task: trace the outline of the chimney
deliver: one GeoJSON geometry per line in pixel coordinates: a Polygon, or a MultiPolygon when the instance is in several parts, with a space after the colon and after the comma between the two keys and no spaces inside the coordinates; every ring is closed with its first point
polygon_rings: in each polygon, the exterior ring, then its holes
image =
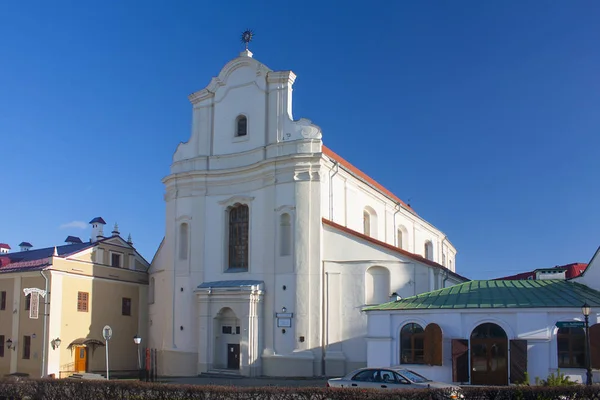
{"type": "Polygon", "coordinates": [[[20,246],[20,251],[24,252],[25,251],[29,251],[33,246],[28,242],[22,242],[18,245],[20,246]]]}
{"type": "Polygon", "coordinates": [[[72,236],[68,236],[65,240],[66,243],[71,244],[77,244],[82,243],[81,239],[78,237],[72,236]]]}
{"type": "Polygon", "coordinates": [[[96,217],[88,223],[92,225],[92,229],[91,242],[95,242],[104,238],[103,232],[103,228],[106,223],[103,219],[102,217],[96,217]]]}

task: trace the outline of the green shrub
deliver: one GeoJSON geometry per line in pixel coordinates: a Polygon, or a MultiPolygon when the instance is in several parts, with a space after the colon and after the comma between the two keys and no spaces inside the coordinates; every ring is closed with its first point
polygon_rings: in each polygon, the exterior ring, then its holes
{"type": "Polygon", "coordinates": [[[542,386],[553,387],[569,386],[576,385],[576,382],[571,381],[569,377],[560,372],[560,369],[558,369],[556,374],[553,372],[548,376],[546,380],[540,379],[537,376],[535,380],[536,385],[542,386]]]}
{"type": "MultiPolygon", "coordinates": [[[[202,386],[150,383],[134,381],[93,381],[62,379],[38,379],[17,381],[0,380],[0,399],[57,400],[172,400],[286,400],[394,400],[398,399],[431,400],[448,399],[449,392],[445,390],[423,389],[401,390],[354,389],[348,388],[305,388],[212,386],[202,386]]],[[[593,399],[600,400],[600,386],[563,386],[464,387],[461,391],[465,400],[542,400],[593,399]]]]}

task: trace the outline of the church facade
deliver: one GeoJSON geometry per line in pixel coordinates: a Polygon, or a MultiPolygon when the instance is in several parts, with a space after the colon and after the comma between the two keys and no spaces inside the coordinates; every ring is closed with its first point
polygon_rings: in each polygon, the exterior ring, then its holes
{"type": "Polygon", "coordinates": [[[188,142],[179,144],[173,158],[170,175],[165,178],[166,234],[151,264],[149,295],[149,346],[158,349],[158,373],[164,376],[191,376],[210,371],[231,370],[245,376],[304,376],[339,375],[367,364],[367,319],[362,307],[453,285],[467,280],[455,272],[456,250],[444,233],[422,218],[407,204],[322,144],[321,129],[308,119],[292,119],[292,87],[296,76],[290,71],[273,71],[252,57],[248,49],[227,64],[206,88],[188,96],[192,104],[192,132],[188,142]]]}

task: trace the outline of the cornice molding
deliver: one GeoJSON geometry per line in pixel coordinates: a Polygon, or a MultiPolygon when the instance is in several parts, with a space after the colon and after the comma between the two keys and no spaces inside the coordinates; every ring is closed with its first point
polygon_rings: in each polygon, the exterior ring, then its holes
{"type": "Polygon", "coordinates": [[[254,199],[256,197],[250,196],[237,195],[218,202],[221,205],[232,205],[236,203],[240,203],[247,204],[251,203],[254,199]]]}

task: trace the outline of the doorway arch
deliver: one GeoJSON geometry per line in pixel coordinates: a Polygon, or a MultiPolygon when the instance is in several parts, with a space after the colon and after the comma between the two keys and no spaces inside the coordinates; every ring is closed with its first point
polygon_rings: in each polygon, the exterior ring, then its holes
{"type": "Polygon", "coordinates": [[[214,367],[221,369],[227,369],[240,370],[240,321],[233,310],[228,307],[224,307],[218,313],[214,319],[215,338],[214,355],[214,367]]]}
{"type": "Polygon", "coordinates": [[[508,339],[506,333],[503,328],[496,324],[492,323],[484,323],[477,326],[472,332],[470,338],[470,348],[471,384],[476,385],[508,385],[508,339]]]}

